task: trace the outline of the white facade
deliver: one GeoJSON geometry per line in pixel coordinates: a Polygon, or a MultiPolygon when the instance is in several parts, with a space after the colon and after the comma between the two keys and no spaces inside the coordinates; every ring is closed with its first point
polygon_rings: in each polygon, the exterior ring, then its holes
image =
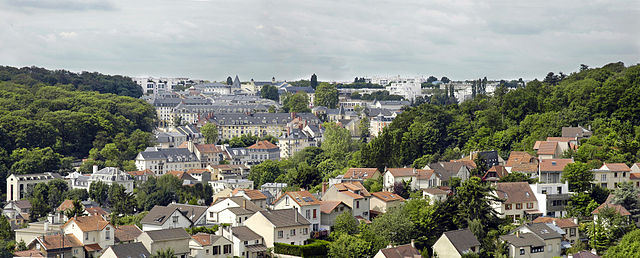
{"type": "Polygon", "coordinates": [[[421,90],[422,91],[420,82],[412,82],[397,82],[391,83],[391,85],[386,88],[390,95],[399,95],[403,97],[408,100],[414,100],[418,96],[422,96],[421,90]]]}
{"type": "Polygon", "coordinates": [[[113,167],[106,167],[100,170],[97,170],[97,166],[94,166],[94,173],[90,177],[88,181],[88,189],[92,183],[98,182],[102,182],[108,185],[117,184],[124,186],[126,193],[133,193],[134,179],[127,173],[117,168],[113,167]]]}
{"type": "Polygon", "coordinates": [[[253,181],[245,179],[223,179],[225,180],[211,181],[209,183],[213,189],[214,193],[214,194],[219,192],[225,189],[229,189],[232,190],[237,188],[244,189],[252,189],[254,188],[253,181]]]}
{"type": "Polygon", "coordinates": [[[26,194],[34,188],[36,184],[40,183],[45,182],[45,183],[57,178],[62,178],[59,174],[55,173],[47,172],[46,173],[36,174],[30,174],[20,175],[12,174],[6,178],[7,184],[7,194],[6,198],[7,202],[20,200],[27,197],[26,194]]]}

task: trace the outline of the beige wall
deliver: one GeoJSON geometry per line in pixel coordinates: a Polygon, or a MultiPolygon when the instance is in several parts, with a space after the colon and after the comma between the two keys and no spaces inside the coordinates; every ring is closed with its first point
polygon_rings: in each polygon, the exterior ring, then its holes
{"type": "Polygon", "coordinates": [[[607,183],[606,188],[612,190],[616,188],[616,184],[619,184],[625,182],[632,182],[629,178],[629,176],[630,172],[617,172],[617,178],[616,176],[616,172],[608,171],[593,171],[594,177],[594,183],[599,186],[602,186],[603,183],[607,183]],[[602,180],[602,175],[606,175],[606,180],[602,180]]]}
{"type": "Polygon", "coordinates": [[[460,258],[461,256],[458,252],[457,250],[445,235],[443,234],[435,243],[433,246],[434,257],[445,258],[460,258]]]}
{"type": "Polygon", "coordinates": [[[372,196],[370,200],[370,209],[376,211],[385,213],[388,209],[395,207],[401,206],[403,202],[404,201],[398,200],[394,201],[386,202],[374,196],[372,196]]]}
{"type": "Polygon", "coordinates": [[[261,213],[257,213],[248,219],[245,223],[245,225],[264,238],[264,243],[267,248],[270,248],[274,246],[273,242],[277,242],[291,244],[292,242],[296,245],[303,245],[305,241],[309,238],[309,234],[311,231],[311,225],[304,226],[288,227],[283,227],[277,228],[271,224],[261,213]],[[283,237],[281,238],[278,237],[278,231],[283,231],[283,237]],[[290,234],[291,229],[295,230],[295,236],[290,234]],[[308,229],[307,230],[307,234],[304,234],[304,228],[308,229]]]}

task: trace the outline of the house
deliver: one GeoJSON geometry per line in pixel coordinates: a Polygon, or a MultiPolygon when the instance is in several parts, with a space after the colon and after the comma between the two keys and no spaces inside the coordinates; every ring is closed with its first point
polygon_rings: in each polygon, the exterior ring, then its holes
{"type": "Polygon", "coordinates": [[[198,183],[199,180],[198,180],[185,171],[181,171],[171,170],[172,171],[167,171],[166,174],[169,174],[174,176],[181,180],[183,185],[192,185],[198,183]]]}
{"type": "MultiPolygon", "coordinates": [[[[30,243],[38,237],[46,235],[52,235],[59,234],[61,231],[62,224],[58,223],[53,223],[49,221],[42,221],[38,222],[32,222],[27,224],[29,225],[25,228],[19,228],[14,230],[15,234],[15,239],[17,243],[22,241],[26,243],[30,243]]],[[[47,219],[54,220],[52,215],[47,219]]]]}
{"type": "Polygon", "coordinates": [[[384,213],[388,210],[392,208],[401,206],[404,203],[405,199],[398,195],[391,192],[375,192],[371,194],[370,205],[370,209],[373,211],[384,213]]]}
{"type": "Polygon", "coordinates": [[[352,182],[350,183],[344,183],[333,185],[323,194],[322,199],[324,201],[341,201],[351,208],[353,216],[358,219],[369,221],[370,217],[370,201],[371,195],[360,182],[352,182]]]}
{"type": "Polygon", "coordinates": [[[508,257],[540,257],[549,258],[561,256],[561,243],[562,235],[545,223],[531,223],[519,227],[511,234],[500,236],[500,240],[506,243],[508,247],[508,257]]]}
{"type": "Polygon", "coordinates": [[[467,253],[478,253],[480,249],[480,243],[474,234],[468,229],[459,229],[461,230],[448,231],[443,233],[439,239],[434,243],[433,247],[433,257],[452,257],[459,258],[463,255],[467,253]]]}
{"type": "Polygon", "coordinates": [[[612,190],[616,188],[620,183],[631,182],[630,178],[631,170],[625,163],[605,163],[598,169],[592,170],[594,175],[594,183],[604,188],[612,190]]]}
{"type": "Polygon", "coordinates": [[[320,209],[322,214],[321,219],[321,227],[320,225],[321,230],[329,230],[333,226],[338,215],[343,214],[341,213],[347,212],[352,213],[351,208],[341,201],[321,201],[320,209]]]}
{"type": "Polygon", "coordinates": [[[167,206],[167,208],[176,208],[180,211],[192,222],[192,226],[201,226],[206,224],[206,212],[208,207],[204,206],[196,205],[184,204],[176,203],[172,203],[167,206]]]}
{"type": "Polygon", "coordinates": [[[578,127],[562,127],[562,137],[575,137],[579,140],[583,138],[588,138],[592,135],[592,131],[590,131],[590,126],[588,130],[581,126],[576,126],[578,127]]]}
{"type": "Polygon", "coordinates": [[[261,163],[266,160],[276,160],[276,161],[280,159],[280,151],[278,146],[266,140],[262,140],[257,142],[251,146],[247,147],[249,154],[255,162],[251,165],[261,163]]]}
{"type": "MultiPolygon", "coordinates": [[[[91,174],[82,175],[80,172],[74,171],[65,176],[65,180],[68,180],[70,184],[70,188],[73,189],[83,189],[87,191],[89,190],[89,179],[91,178],[91,174]]],[[[96,169],[97,171],[97,166],[96,169]]]]}
{"type": "Polygon", "coordinates": [[[135,243],[131,243],[121,244],[108,247],[105,251],[99,258],[142,258],[151,257],[151,255],[142,243],[137,242],[135,243]]]}
{"type": "Polygon", "coordinates": [[[219,165],[207,166],[208,170],[212,171],[211,180],[221,180],[226,179],[225,175],[230,174],[236,175],[236,179],[242,179],[246,178],[249,174],[250,168],[242,164],[238,165],[228,164],[223,164],[219,165]]]}
{"type": "Polygon", "coordinates": [[[498,212],[500,217],[509,219],[515,221],[525,217],[531,219],[541,215],[538,209],[538,202],[527,182],[501,182],[496,184],[496,190],[494,193],[495,196],[505,201],[503,202],[492,202],[492,207],[498,212]]]}
{"type": "Polygon", "coordinates": [[[355,181],[363,182],[369,179],[375,179],[380,178],[381,174],[377,168],[349,168],[344,175],[340,175],[335,178],[329,179],[329,185],[340,183],[350,182],[355,181]]]}
{"type": "Polygon", "coordinates": [[[85,252],[83,244],[72,234],[57,234],[53,235],[49,235],[39,236],[27,244],[27,248],[31,250],[37,250],[45,257],[85,257],[85,252]]]}
{"type": "Polygon", "coordinates": [[[132,193],[134,185],[134,179],[127,173],[115,167],[106,167],[102,169],[98,170],[98,166],[93,166],[93,172],[90,176],[89,180],[89,188],[92,183],[99,181],[106,184],[110,186],[113,184],[118,184],[124,187],[126,193],[132,193]]]}
{"type": "Polygon", "coordinates": [[[263,209],[244,197],[240,196],[235,196],[233,197],[224,197],[216,199],[212,205],[207,208],[206,219],[208,223],[227,223],[233,226],[242,226],[246,220],[254,214],[263,209]]]}
{"type": "Polygon", "coordinates": [[[237,188],[232,191],[231,196],[241,196],[248,200],[252,202],[257,206],[263,209],[267,209],[267,196],[260,191],[259,190],[251,189],[243,189],[237,188]]]}
{"type": "Polygon", "coordinates": [[[123,244],[130,243],[134,242],[137,237],[142,233],[142,231],[139,227],[134,224],[135,225],[124,225],[116,227],[114,235],[114,238],[115,244],[123,244]]]}
{"type": "Polygon", "coordinates": [[[114,245],[114,233],[115,229],[113,225],[100,216],[84,216],[80,217],[74,217],[69,219],[62,227],[64,234],[70,234],[77,238],[84,247],[87,254],[96,256],[109,246],[114,245]]]}
{"type": "Polygon", "coordinates": [[[518,151],[512,151],[509,156],[508,160],[506,161],[505,168],[509,173],[518,172],[526,174],[532,177],[537,176],[538,172],[538,159],[532,155],[526,152],[518,151]]]}
{"type": "Polygon", "coordinates": [[[314,197],[310,192],[306,191],[295,191],[291,192],[286,192],[273,202],[273,209],[276,210],[289,209],[294,208],[305,217],[307,221],[311,223],[312,227],[312,232],[318,231],[320,226],[321,220],[321,209],[320,211],[321,202],[314,197]]]}
{"type": "Polygon", "coordinates": [[[640,173],[640,163],[634,163],[630,169],[631,171],[631,173],[640,173]]]}
{"type": "Polygon", "coordinates": [[[192,226],[192,221],[182,212],[177,207],[161,206],[155,205],[149,212],[140,222],[142,226],[142,231],[157,230],[175,228],[188,228],[192,226]]]}
{"type": "Polygon", "coordinates": [[[505,161],[499,156],[497,151],[493,150],[491,151],[475,151],[471,152],[469,156],[463,157],[463,160],[470,160],[475,161],[476,159],[481,160],[485,165],[487,170],[493,166],[498,165],[504,165],[505,161]]]}
{"type": "Polygon", "coordinates": [[[540,159],[555,159],[562,158],[563,152],[563,151],[559,143],[560,142],[552,141],[536,141],[536,142],[533,147],[533,150],[535,150],[537,154],[540,159]]]}
{"type": "Polygon", "coordinates": [[[265,245],[263,237],[255,232],[249,228],[245,226],[232,227],[228,226],[222,226],[219,230],[224,238],[231,240],[232,245],[224,248],[228,248],[234,257],[247,257],[251,258],[264,257],[267,248],[265,245]]]}
{"type": "Polygon", "coordinates": [[[26,198],[26,194],[30,192],[34,188],[36,184],[41,183],[46,183],[52,180],[57,179],[65,179],[57,173],[45,172],[46,173],[34,174],[28,174],[20,175],[12,174],[6,178],[7,191],[6,200],[8,202],[20,200],[26,198]]]}
{"type": "Polygon", "coordinates": [[[190,237],[192,238],[189,241],[190,257],[195,258],[222,258],[227,257],[231,255],[231,248],[228,247],[232,245],[232,242],[226,238],[220,235],[209,234],[205,233],[198,233],[190,237]],[[224,253],[225,249],[225,246],[227,246],[227,253],[224,253]]]}
{"type": "Polygon", "coordinates": [[[420,258],[422,257],[420,253],[415,246],[413,242],[411,244],[407,244],[393,247],[394,246],[389,246],[385,248],[379,250],[373,258],[404,258],[408,257],[413,258],[420,258]]]}
{"type": "Polygon", "coordinates": [[[212,180],[212,173],[207,169],[191,169],[187,171],[186,172],[198,182],[199,182],[203,184],[208,184],[208,182],[212,180]]]}
{"type": "MultiPolygon", "coordinates": [[[[288,185],[285,183],[264,183],[260,188],[263,193],[266,192],[270,193],[272,196],[277,197],[281,196],[284,192],[284,190],[288,185]]],[[[272,200],[267,202],[270,206],[275,199],[275,198],[272,200]]]]}
{"type": "Polygon", "coordinates": [[[290,209],[274,210],[267,210],[259,211],[248,219],[244,224],[264,239],[264,245],[268,248],[273,248],[275,242],[297,245],[304,245],[307,239],[309,239],[311,227],[311,223],[302,216],[294,207],[290,209]]]}
{"type": "Polygon", "coordinates": [[[632,171],[629,176],[629,179],[632,185],[636,188],[640,188],[640,172],[633,172],[634,170],[632,169],[640,163],[637,163],[633,165],[635,166],[631,168],[632,170],[632,171]]]}
{"type": "Polygon", "coordinates": [[[7,203],[2,210],[3,215],[7,217],[12,228],[12,229],[16,229],[21,225],[29,221],[30,219],[30,215],[32,207],[30,200],[23,199],[23,200],[12,201],[7,203]]]}
{"type": "Polygon", "coordinates": [[[373,105],[375,108],[393,110],[400,110],[405,106],[409,106],[411,102],[404,100],[387,100],[389,101],[383,100],[377,100],[375,101],[374,101],[373,105]]]}
{"type": "Polygon", "coordinates": [[[277,144],[280,149],[280,158],[287,158],[291,157],[296,153],[302,150],[307,147],[319,146],[315,138],[311,136],[308,132],[300,129],[294,128],[288,128],[282,135],[278,137],[278,142],[277,144]]]}
{"type": "Polygon", "coordinates": [[[577,137],[547,137],[546,141],[551,142],[558,142],[558,145],[563,153],[564,153],[569,150],[577,150],[579,143],[577,137]]]}
{"type": "Polygon", "coordinates": [[[14,257],[25,257],[34,258],[41,257],[45,257],[40,251],[36,250],[26,250],[22,251],[14,251],[13,256],[14,257]]]}
{"type": "Polygon", "coordinates": [[[567,181],[562,183],[553,183],[545,184],[537,183],[529,185],[535,196],[538,201],[539,210],[544,216],[555,217],[563,217],[567,216],[566,207],[573,193],[568,191],[568,185],[567,181]]]}
{"type": "MultiPolygon", "coordinates": [[[[106,220],[109,214],[105,210],[98,206],[86,206],[80,201],[80,205],[84,210],[83,214],[88,216],[95,215],[100,216],[106,220]]],[[[74,207],[73,200],[69,200],[67,199],[62,202],[56,209],[57,217],[63,219],[61,220],[65,222],[70,219],[66,216],[66,212],[74,207]]]]}
{"type": "Polygon", "coordinates": [[[534,223],[550,223],[562,229],[565,233],[562,240],[564,247],[566,243],[571,245],[580,240],[579,235],[579,227],[577,218],[559,218],[543,217],[539,217],[532,221],[534,223]]]}
{"type": "Polygon", "coordinates": [[[209,183],[213,189],[214,194],[219,192],[225,189],[228,189],[233,190],[237,188],[244,189],[252,189],[254,188],[253,181],[245,179],[225,179],[221,180],[213,181],[209,182],[209,183]]]}
{"type": "Polygon", "coordinates": [[[383,132],[384,128],[385,128],[392,123],[396,116],[395,114],[390,116],[386,116],[381,113],[380,113],[376,116],[374,116],[370,118],[370,127],[369,132],[372,138],[373,137],[377,137],[383,132]]]}
{"type": "Polygon", "coordinates": [[[162,148],[169,148],[176,147],[188,140],[188,136],[182,133],[178,132],[156,132],[155,134],[156,146],[162,148]]]}
{"type": "Polygon", "coordinates": [[[571,159],[541,159],[539,165],[539,169],[538,178],[540,183],[561,183],[562,173],[565,166],[570,163],[575,162],[571,159]]]}
{"type": "Polygon", "coordinates": [[[196,156],[187,149],[183,148],[171,148],[163,149],[155,147],[149,147],[139,153],[135,159],[135,163],[138,170],[144,170],[148,169],[154,172],[155,175],[162,175],[171,170],[185,171],[196,168],[202,168],[200,160],[196,156]]]}
{"type": "MultiPolygon", "coordinates": [[[[308,124],[321,124],[320,120],[311,113],[258,113],[240,112],[240,113],[215,114],[209,121],[217,125],[219,132],[219,138],[224,140],[242,136],[244,134],[250,134],[262,137],[269,135],[278,137],[284,134],[288,123],[297,118],[304,121],[308,124]]],[[[281,149],[283,148],[279,145],[281,149]]]]}
{"type": "Polygon", "coordinates": [[[147,170],[136,171],[132,171],[126,172],[135,180],[133,181],[146,182],[150,177],[154,177],[156,175],[149,169],[145,169],[147,170]]]}
{"type": "Polygon", "coordinates": [[[410,186],[412,190],[417,190],[422,188],[435,187],[439,186],[441,182],[434,170],[430,169],[401,168],[387,168],[383,176],[383,190],[389,192],[393,191],[394,184],[396,183],[411,182],[410,186]]]}
{"type": "MultiPolygon", "coordinates": [[[[425,169],[432,169],[437,176],[440,182],[440,186],[448,186],[449,184],[450,178],[454,177],[459,178],[463,181],[467,180],[470,176],[470,171],[464,163],[460,162],[438,162],[436,163],[432,163],[428,165],[425,169]]],[[[433,185],[428,187],[434,187],[433,185]]]]}
{"type": "Polygon", "coordinates": [[[136,242],[142,243],[147,250],[152,254],[154,254],[159,251],[166,250],[170,248],[174,251],[175,257],[183,258],[187,258],[190,253],[189,242],[191,239],[190,235],[186,232],[184,228],[172,228],[166,229],[148,231],[144,231],[141,235],[136,238],[136,242]]]}
{"type": "Polygon", "coordinates": [[[621,205],[606,202],[602,204],[592,212],[594,222],[595,220],[596,222],[598,218],[598,214],[604,209],[614,209],[616,213],[620,214],[620,215],[629,219],[631,218],[631,213],[624,207],[621,205]]]}
{"type": "Polygon", "coordinates": [[[504,166],[500,165],[498,165],[491,167],[482,177],[482,181],[487,182],[497,182],[501,179],[509,174],[507,170],[504,166]]]}
{"type": "Polygon", "coordinates": [[[423,190],[422,188],[423,194],[423,198],[429,198],[430,203],[433,204],[436,202],[444,202],[448,196],[449,192],[446,191],[439,188],[424,188],[423,190]]]}
{"type": "Polygon", "coordinates": [[[216,165],[220,163],[226,156],[224,146],[217,145],[213,144],[199,144],[192,141],[187,141],[178,147],[181,148],[185,148],[189,150],[189,152],[193,153],[201,163],[200,168],[205,168],[209,165],[216,165]]]}

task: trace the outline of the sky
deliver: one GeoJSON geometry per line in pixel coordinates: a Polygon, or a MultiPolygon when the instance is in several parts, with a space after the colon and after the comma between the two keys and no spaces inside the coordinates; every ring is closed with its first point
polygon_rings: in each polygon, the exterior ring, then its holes
{"type": "Polygon", "coordinates": [[[619,61],[631,66],[640,62],[640,0],[534,0],[524,1],[502,0],[443,0],[391,1],[369,0],[362,1],[304,0],[283,1],[215,0],[0,0],[0,65],[30,66],[133,76],[149,76],[186,77],[211,80],[224,80],[228,76],[239,75],[241,80],[270,80],[272,76],[279,80],[308,79],[314,72],[320,81],[351,80],[355,77],[399,75],[406,76],[445,76],[455,80],[474,79],[486,76],[490,79],[543,78],[549,71],[569,73],[578,70],[581,63],[593,67],[619,61]]]}

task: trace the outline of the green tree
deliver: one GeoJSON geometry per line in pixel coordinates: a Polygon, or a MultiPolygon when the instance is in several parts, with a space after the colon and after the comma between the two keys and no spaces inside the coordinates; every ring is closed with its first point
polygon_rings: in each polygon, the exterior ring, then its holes
{"type": "Polygon", "coordinates": [[[132,194],[126,192],[125,187],[119,184],[113,184],[109,187],[108,196],[108,200],[112,208],[112,212],[117,215],[124,214],[132,214],[136,205],[135,198],[132,194]]]}
{"type": "Polygon", "coordinates": [[[89,188],[89,195],[91,199],[101,205],[103,205],[107,203],[109,195],[109,185],[106,184],[100,181],[97,181],[92,183],[89,188]]]}
{"type": "Polygon", "coordinates": [[[5,215],[1,216],[0,217],[0,238],[4,240],[10,240],[14,238],[14,236],[13,231],[9,222],[5,215]]]}
{"type": "Polygon", "coordinates": [[[151,258],[173,258],[175,255],[175,253],[173,249],[169,248],[166,249],[158,250],[156,253],[151,256],[151,258]]]}
{"type": "Polygon", "coordinates": [[[385,213],[375,218],[370,225],[362,229],[364,240],[369,239],[378,244],[385,246],[389,243],[396,245],[405,244],[415,237],[415,225],[410,219],[407,211],[400,208],[394,208],[389,210],[385,213]],[[374,235],[381,237],[382,241],[381,243],[375,240],[374,235]]]}
{"type": "Polygon", "coordinates": [[[496,227],[499,223],[499,218],[497,217],[497,213],[491,206],[490,202],[500,202],[502,201],[492,194],[493,188],[488,185],[482,184],[480,178],[476,177],[472,177],[464,182],[457,188],[455,198],[458,205],[458,209],[457,216],[454,217],[454,222],[462,228],[468,225],[469,222],[477,219],[484,225],[489,228],[496,227]]]}
{"type": "Polygon", "coordinates": [[[318,82],[316,74],[315,73],[311,76],[310,81],[310,87],[313,87],[311,88],[316,89],[318,85],[318,82]]]}
{"type": "Polygon", "coordinates": [[[233,79],[230,77],[232,76],[228,76],[226,80],[226,84],[228,85],[232,85],[233,83],[233,79]]]}
{"type": "Polygon", "coordinates": [[[640,192],[634,187],[632,183],[629,182],[625,183],[618,184],[618,186],[613,193],[614,197],[612,203],[621,205],[631,213],[631,217],[635,222],[640,216],[640,199],[639,201],[640,192]]]}
{"type": "Polygon", "coordinates": [[[356,236],[345,234],[340,234],[336,241],[329,243],[329,257],[351,258],[368,257],[372,257],[374,254],[371,253],[371,243],[368,242],[356,236]]]}
{"type": "Polygon", "coordinates": [[[65,193],[64,199],[77,200],[84,201],[88,200],[89,196],[87,190],[83,189],[72,189],[65,193]]]}
{"type": "Polygon", "coordinates": [[[265,183],[271,182],[275,182],[276,178],[278,178],[284,172],[280,168],[277,161],[270,160],[266,160],[266,161],[257,165],[251,167],[249,175],[249,179],[253,181],[255,185],[260,186],[265,183]]]}
{"type": "Polygon", "coordinates": [[[277,87],[276,87],[272,85],[265,85],[261,88],[260,93],[261,98],[270,99],[270,100],[279,101],[279,95],[277,87]]]}
{"type": "Polygon", "coordinates": [[[47,195],[48,206],[53,209],[58,207],[64,200],[65,195],[68,190],[68,183],[62,179],[54,179],[47,183],[48,188],[47,195]]]}
{"type": "Polygon", "coordinates": [[[309,105],[309,97],[304,91],[300,91],[294,94],[289,92],[290,93],[285,94],[283,101],[283,110],[286,112],[292,112],[301,113],[310,112],[309,105]]]}
{"type": "Polygon", "coordinates": [[[578,192],[584,192],[589,191],[591,187],[591,183],[594,177],[591,168],[588,164],[580,162],[573,163],[567,164],[563,170],[562,176],[562,180],[568,182],[569,186],[569,191],[578,192]]]}
{"type": "Polygon", "coordinates": [[[342,160],[353,150],[355,149],[351,137],[349,130],[339,126],[335,123],[330,123],[328,122],[324,124],[325,131],[323,135],[323,141],[321,147],[325,155],[337,161],[342,160]]]}
{"type": "Polygon", "coordinates": [[[49,146],[45,148],[36,148],[29,150],[25,148],[14,150],[11,156],[12,160],[16,161],[11,167],[11,171],[17,174],[24,174],[35,173],[39,171],[56,171],[61,168],[61,163],[62,155],[54,152],[49,146]]]}
{"type": "Polygon", "coordinates": [[[212,123],[206,123],[205,125],[200,128],[202,134],[205,138],[207,144],[213,144],[217,143],[218,139],[218,129],[216,125],[212,123]]]}
{"type": "Polygon", "coordinates": [[[628,257],[633,257],[637,256],[640,251],[640,229],[636,229],[624,235],[617,245],[611,246],[603,256],[605,258],[628,257]]]}
{"type": "Polygon", "coordinates": [[[336,217],[332,231],[333,237],[338,238],[342,234],[354,235],[358,233],[358,222],[353,216],[350,211],[345,211],[336,217]]]}
{"type": "Polygon", "coordinates": [[[538,179],[532,178],[527,174],[520,172],[512,172],[500,179],[500,182],[527,182],[531,184],[535,183],[538,179]]]}
{"type": "Polygon", "coordinates": [[[596,209],[599,206],[597,202],[591,198],[591,196],[587,193],[582,192],[578,192],[570,197],[570,199],[566,208],[568,215],[574,217],[583,217],[590,216],[592,211],[596,209]]]}
{"type": "Polygon", "coordinates": [[[321,83],[317,88],[315,92],[315,96],[314,103],[315,106],[324,106],[333,109],[337,107],[338,103],[338,91],[335,85],[333,85],[326,83],[321,83]]]}
{"type": "Polygon", "coordinates": [[[83,216],[85,211],[85,210],[80,200],[75,199],[72,203],[73,203],[73,207],[65,211],[65,214],[67,218],[71,218],[77,216],[83,216]]]}
{"type": "Polygon", "coordinates": [[[49,188],[46,183],[38,183],[34,188],[29,199],[32,205],[31,216],[32,220],[45,216],[52,209],[49,205],[48,199],[49,195],[49,188]]]}

